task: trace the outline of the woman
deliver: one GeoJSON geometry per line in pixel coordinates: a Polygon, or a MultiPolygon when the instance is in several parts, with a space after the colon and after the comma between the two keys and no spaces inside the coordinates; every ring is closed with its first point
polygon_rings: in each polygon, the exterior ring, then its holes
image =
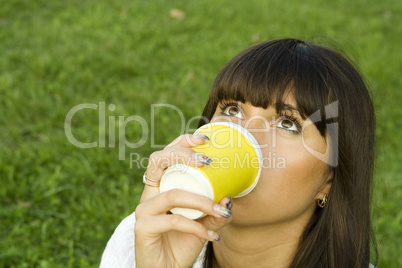
{"type": "Polygon", "coordinates": [[[187,135],[178,138],[163,150],[152,154],[143,180],[146,184],[140,203],[135,212],[121,223],[110,240],[104,253],[101,267],[192,267],[232,267],[369,267],[372,234],[370,223],[370,189],[372,178],[375,124],[373,106],[363,79],[353,66],[341,54],[315,44],[293,39],[282,39],[257,44],[245,50],[231,60],[219,73],[214,83],[208,102],[205,107],[200,125],[213,121],[230,121],[247,128],[261,145],[263,155],[284,159],[285,165],[264,167],[258,184],[250,194],[238,199],[224,198],[219,205],[204,197],[178,190],[160,193],[157,187],[164,169],[182,159],[190,159],[190,165],[200,166],[209,163],[208,158],[197,158],[190,147],[202,144],[207,137],[187,135]],[[174,207],[191,208],[203,211],[207,216],[196,221],[168,213],[174,207]]]}

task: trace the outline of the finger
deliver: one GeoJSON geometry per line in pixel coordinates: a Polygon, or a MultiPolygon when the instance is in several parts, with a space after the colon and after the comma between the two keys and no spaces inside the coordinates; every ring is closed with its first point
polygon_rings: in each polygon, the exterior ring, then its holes
{"type": "Polygon", "coordinates": [[[219,236],[214,232],[206,228],[201,224],[197,222],[180,215],[171,214],[169,215],[165,215],[151,216],[143,218],[137,220],[134,227],[136,236],[139,240],[146,238],[153,238],[158,237],[162,234],[171,231],[176,231],[191,234],[203,240],[216,241],[220,240],[219,236]]]}
{"type": "Polygon", "coordinates": [[[136,216],[140,218],[152,215],[156,215],[165,214],[166,212],[178,207],[183,208],[195,209],[203,212],[208,215],[211,215],[217,217],[229,218],[231,216],[231,212],[225,207],[215,202],[207,197],[182,190],[177,189],[173,189],[168,191],[161,193],[155,196],[149,200],[137,206],[136,211],[136,216]]]}
{"type": "MultiPolygon", "coordinates": [[[[187,158],[187,165],[190,165],[198,167],[203,165],[204,163],[208,164],[212,161],[208,157],[202,154],[194,154],[195,152],[187,148],[187,152],[183,156],[178,152],[174,153],[171,148],[180,146],[189,148],[203,144],[208,138],[205,134],[197,134],[193,135],[189,134],[185,134],[178,137],[161,151],[155,152],[151,155],[149,159],[149,163],[145,175],[152,180],[158,182],[161,178],[165,168],[172,165],[176,163],[185,163],[187,158]],[[148,173],[148,170],[151,170],[152,175],[148,173]],[[192,157],[189,157],[190,152],[192,153],[192,157]]],[[[158,187],[150,187],[146,185],[142,194],[140,202],[142,202],[151,198],[159,193],[158,187]]]]}
{"type": "MultiPolygon", "coordinates": [[[[207,229],[214,231],[218,231],[227,224],[231,222],[233,218],[233,217],[226,218],[222,217],[217,217],[210,215],[207,216],[202,218],[198,220],[197,221],[204,225],[207,229]]],[[[232,206],[232,201],[231,197],[224,197],[219,204],[222,206],[226,207],[227,209],[231,210],[232,206]]]]}
{"type": "Polygon", "coordinates": [[[165,149],[161,151],[157,151],[151,154],[148,164],[147,169],[147,176],[154,179],[162,175],[164,169],[175,164],[183,164],[198,167],[211,162],[210,158],[205,158],[203,154],[196,152],[190,148],[182,147],[170,147],[165,149]]]}
{"type": "Polygon", "coordinates": [[[192,134],[194,135],[189,134],[185,134],[176,138],[176,139],[166,146],[167,148],[170,147],[194,147],[202,144],[205,143],[206,140],[210,140],[209,139],[206,135],[202,134],[192,134]]]}
{"type": "MultiPolygon", "coordinates": [[[[210,164],[212,160],[208,157],[201,153],[197,153],[190,148],[180,147],[172,147],[170,148],[165,148],[164,150],[155,152],[151,154],[145,176],[156,183],[160,181],[163,173],[166,168],[175,164],[183,164],[191,166],[198,167],[202,166],[206,164],[210,164]]],[[[141,202],[142,202],[151,198],[159,193],[159,187],[152,187],[145,185],[143,193],[141,197],[141,202]]]]}

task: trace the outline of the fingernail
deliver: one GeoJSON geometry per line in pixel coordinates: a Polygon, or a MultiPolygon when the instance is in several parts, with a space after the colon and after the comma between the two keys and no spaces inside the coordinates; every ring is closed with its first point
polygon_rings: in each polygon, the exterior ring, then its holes
{"type": "Polygon", "coordinates": [[[231,211],[224,207],[218,204],[214,204],[213,208],[215,212],[216,212],[220,215],[226,218],[229,218],[231,215],[231,211]]]}
{"type": "Polygon", "coordinates": [[[229,210],[233,209],[232,208],[232,198],[229,196],[228,195],[229,200],[226,204],[226,208],[229,210]]]}
{"type": "Polygon", "coordinates": [[[209,140],[209,139],[206,135],[202,134],[193,134],[193,137],[198,139],[209,140]]]}
{"type": "Polygon", "coordinates": [[[210,158],[205,155],[201,153],[194,153],[194,156],[195,160],[200,162],[206,165],[208,165],[213,161],[210,158]]]}
{"type": "Polygon", "coordinates": [[[220,241],[221,238],[220,237],[216,232],[209,230],[207,232],[209,237],[215,240],[216,241],[220,241]]]}

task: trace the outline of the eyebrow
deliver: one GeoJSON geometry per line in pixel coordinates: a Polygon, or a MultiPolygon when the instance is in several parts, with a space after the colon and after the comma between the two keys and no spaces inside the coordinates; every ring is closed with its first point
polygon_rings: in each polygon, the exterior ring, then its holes
{"type": "Polygon", "coordinates": [[[297,109],[293,106],[289,104],[285,104],[287,103],[284,104],[280,106],[282,106],[282,110],[287,110],[294,111],[298,113],[299,113],[299,110],[297,109]]]}
{"type": "Polygon", "coordinates": [[[289,111],[295,114],[300,117],[300,120],[301,118],[304,122],[306,119],[306,117],[305,117],[301,114],[299,110],[292,105],[290,104],[285,103],[281,105],[281,109],[279,110],[284,110],[289,111]]]}

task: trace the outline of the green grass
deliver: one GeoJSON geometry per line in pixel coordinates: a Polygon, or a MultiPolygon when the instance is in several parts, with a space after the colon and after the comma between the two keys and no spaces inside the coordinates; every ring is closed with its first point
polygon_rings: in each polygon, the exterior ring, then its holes
{"type": "MultiPolygon", "coordinates": [[[[210,0],[198,1],[118,1],[88,0],[84,1],[2,0],[0,4],[0,122],[2,127],[0,133],[0,267],[97,267],[106,242],[119,222],[134,210],[142,190],[141,178],[144,168],[130,167],[129,154],[136,153],[146,158],[152,151],[150,138],[141,148],[125,150],[126,160],[119,160],[119,147],[81,149],[74,146],[67,140],[64,130],[64,120],[69,110],[80,103],[115,104],[115,111],[106,110],[106,120],[110,115],[116,119],[114,129],[118,135],[118,116],[138,115],[150,122],[152,103],[170,103],[180,108],[187,119],[201,113],[214,77],[226,61],[254,42],[281,37],[295,37],[307,39],[317,36],[324,36],[336,40],[357,63],[371,85],[377,113],[377,154],[373,214],[373,222],[379,248],[379,267],[401,267],[402,217],[402,161],[400,132],[402,128],[400,103],[402,95],[401,61],[402,5],[396,1],[387,0],[325,1],[267,1],[261,0],[239,1],[210,0]],[[186,13],[183,19],[172,18],[169,13],[175,7],[186,13]]],[[[77,113],[72,122],[74,136],[81,141],[92,142],[98,139],[98,111],[87,109],[77,113]]],[[[158,109],[155,123],[157,131],[155,141],[159,144],[167,143],[180,134],[180,122],[172,109],[158,109]]],[[[127,140],[134,142],[141,138],[141,126],[133,121],[126,128],[127,140]]],[[[106,142],[110,136],[106,130],[106,142]]]]}

